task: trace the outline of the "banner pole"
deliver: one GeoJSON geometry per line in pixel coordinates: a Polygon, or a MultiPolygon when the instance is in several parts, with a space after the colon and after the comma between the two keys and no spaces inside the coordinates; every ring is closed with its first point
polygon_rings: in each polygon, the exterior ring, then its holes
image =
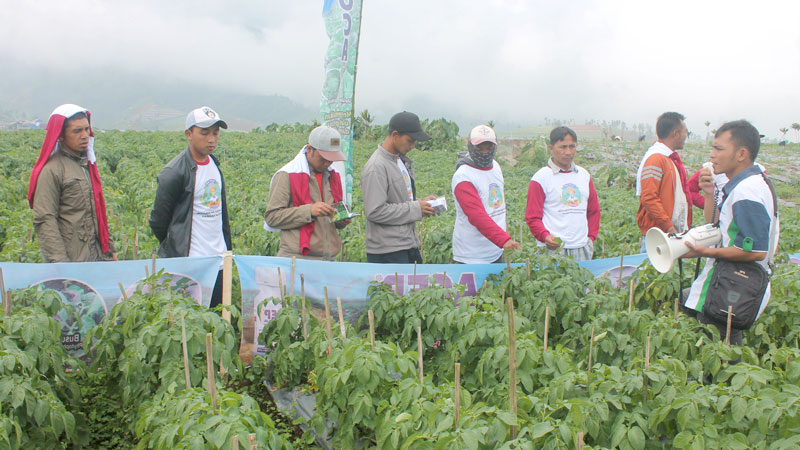
{"type": "Polygon", "coordinates": [[[222,303],[223,307],[222,318],[230,324],[231,320],[231,313],[229,308],[231,304],[232,274],[232,261],[233,255],[232,251],[227,251],[223,253],[223,276],[222,280],[223,284],[222,289],[222,303]]]}

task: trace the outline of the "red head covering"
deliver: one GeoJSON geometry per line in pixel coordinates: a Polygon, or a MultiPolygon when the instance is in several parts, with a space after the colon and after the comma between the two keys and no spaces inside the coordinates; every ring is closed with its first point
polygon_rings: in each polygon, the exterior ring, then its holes
{"type": "Polygon", "coordinates": [[[98,233],[103,253],[109,252],[109,234],[105,203],[102,191],[102,186],[96,163],[96,156],[93,148],[94,136],[91,127],[91,115],[89,111],[79,106],[72,104],[65,104],[56,108],[51,114],[46,128],[47,132],[38,158],[33,168],[29,184],[28,194],[29,206],[33,208],[35,191],[39,174],[52,154],[55,152],[59,138],[62,132],[64,122],[76,114],[82,112],[86,113],[90,126],[90,140],[87,152],[87,158],[89,162],[89,170],[97,218],[98,233]]]}

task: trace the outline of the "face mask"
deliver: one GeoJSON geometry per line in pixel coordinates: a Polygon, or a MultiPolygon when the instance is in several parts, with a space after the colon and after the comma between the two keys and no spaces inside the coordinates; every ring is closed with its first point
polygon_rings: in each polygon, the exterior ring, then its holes
{"type": "Polygon", "coordinates": [[[468,143],[468,152],[470,157],[474,163],[476,167],[484,169],[490,168],[492,165],[496,151],[496,146],[494,146],[491,152],[485,154],[477,151],[475,147],[470,143],[468,143]]]}

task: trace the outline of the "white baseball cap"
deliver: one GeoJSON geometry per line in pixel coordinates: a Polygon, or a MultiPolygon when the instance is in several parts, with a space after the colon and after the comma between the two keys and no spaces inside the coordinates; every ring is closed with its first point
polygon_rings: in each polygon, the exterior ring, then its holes
{"type": "Polygon", "coordinates": [[[228,127],[226,123],[214,110],[206,106],[194,109],[187,115],[185,130],[188,130],[194,126],[201,128],[208,128],[218,123],[222,129],[227,129],[228,127]]]}
{"type": "Polygon", "coordinates": [[[323,125],[313,129],[310,134],[308,140],[308,144],[313,148],[319,151],[323,158],[331,162],[340,161],[344,161],[347,159],[341,150],[341,135],[335,128],[323,125]]]}
{"type": "Polygon", "coordinates": [[[496,135],[493,129],[486,125],[478,125],[472,129],[469,136],[469,140],[472,145],[476,146],[484,142],[490,142],[497,145],[496,135]]]}

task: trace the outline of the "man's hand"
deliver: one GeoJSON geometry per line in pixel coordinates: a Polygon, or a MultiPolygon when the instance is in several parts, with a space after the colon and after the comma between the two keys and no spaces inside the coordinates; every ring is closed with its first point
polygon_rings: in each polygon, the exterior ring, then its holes
{"type": "Polygon", "coordinates": [[[352,218],[348,218],[337,221],[336,224],[341,228],[343,228],[348,225],[351,224],[352,220],[352,218]]]}
{"type": "Polygon", "coordinates": [[[714,178],[709,170],[705,168],[701,168],[698,183],[700,188],[706,196],[713,196],[716,188],[714,178]]]}
{"type": "Polygon", "coordinates": [[[431,195],[419,200],[420,207],[423,217],[432,216],[435,212],[432,206],[428,202],[436,199],[436,195],[431,195]]]}
{"type": "Polygon", "coordinates": [[[505,250],[521,250],[521,245],[517,242],[512,239],[509,239],[504,243],[502,248],[505,250]]]}
{"type": "Polygon", "coordinates": [[[556,239],[553,235],[550,234],[546,237],[544,242],[548,250],[556,250],[560,248],[561,244],[558,240],[557,242],[556,239]]]}
{"type": "Polygon", "coordinates": [[[707,257],[709,256],[708,251],[710,250],[708,247],[700,245],[695,245],[687,241],[683,242],[690,250],[689,252],[681,256],[681,258],[692,258],[707,257]]]}
{"type": "Polygon", "coordinates": [[[316,202],[311,205],[311,213],[312,217],[333,216],[336,210],[330,205],[324,202],[316,202]]]}

